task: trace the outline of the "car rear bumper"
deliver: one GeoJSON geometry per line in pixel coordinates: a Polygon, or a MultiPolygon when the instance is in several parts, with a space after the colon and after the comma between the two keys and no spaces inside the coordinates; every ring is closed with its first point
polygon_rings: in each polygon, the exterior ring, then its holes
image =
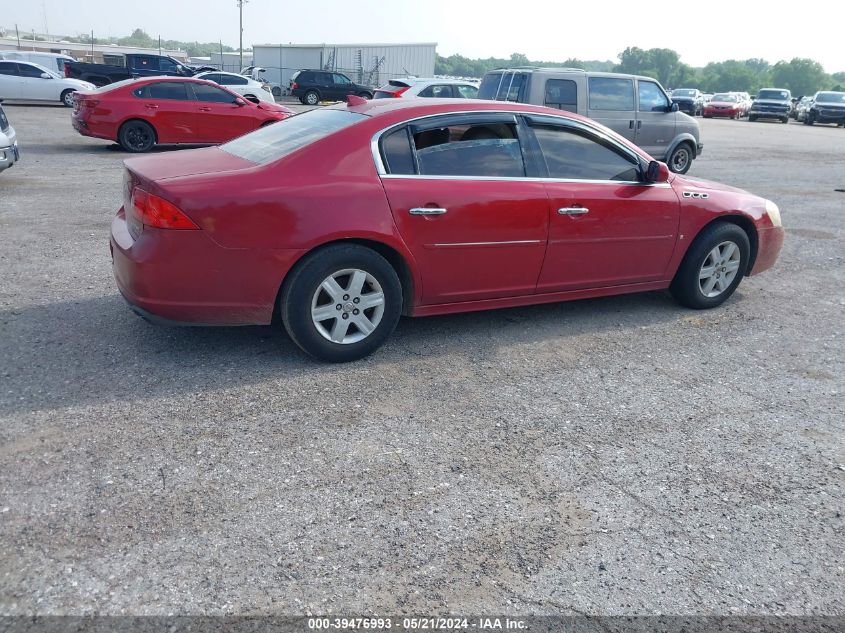
{"type": "Polygon", "coordinates": [[[136,240],[130,235],[123,208],[112,221],[110,245],[114,274],[118,288],[125,299],[143,315],[156,320],[194,325],[238,325],[267,324],[271,322],[278,291],[286,273],[303,252],[296,250],[229,249],[219,246],[202,230],[163,230],[145,227],[136,240]]]}
{"type": "Polygon", "coordinates": [[[107,140],[116,140],[115,135],[102,132],[91,128],[87,122],[72,115],[71,119],[73,128],[82,135],[85,136],[107,140]]]}
{"type": "Polygon", "coordinates": [[[758,243],[757,254],[752,270],[749,275],[755,275],[760,273],[773,267],[780,253],[784,240],[785,233],[783,227],[770,227],[757,230],[758,243]]]}

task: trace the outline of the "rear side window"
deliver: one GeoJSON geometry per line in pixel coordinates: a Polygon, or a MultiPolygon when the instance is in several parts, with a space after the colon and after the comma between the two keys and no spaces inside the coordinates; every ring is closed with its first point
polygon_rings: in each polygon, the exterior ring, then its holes
{"type": "Polygon", "coordinates": [[[159,70],[158,58],[145,56],[137,56],[131,59],[131,67],[135,69],[144,70],[159,70]]]}
{"type": "Polygon", "coordinates": [[[540,147],[550,178],[585,180],[594,180],[637,181],[639,177],[639,165],[632,159],[615,150],[611,144],[588,133],[574,128],[546,125],[533,125],[532,129],[540,147]]]}
{"type": "Polygon", "coordinates": [[[544,103],[545,106],[577,113],[577,85],[575,81],[558,79],[549,79],[546,83],[544,103]]]}
{"type": "Polygon", "coordinates": [[[452,86],[448,85],[432,85],[422,90],[418,96],[421,97],[448,98],[453,98],[452,90],[452,86]]]}
{"type": "Polygon", "coordinates": [[[210,85],[200,84],[191,84],[192,87],[198,101],[209,103],[221,103],[230,104],[235,102],[236,97],[228,92],[210,85]]]}
{"type": "Polygon", "coordinates": [[[589,109],[594,110],[621,111],[634,111],[634,95],[633,80],[629,79],[598,77],[589,77],[589,109]]]}
{"type": "Polygon", "coordinates": [[[284,120],[260,129],[220,146],[224,151],[254,163],[265,164],[281,159],[301,148],[318,141],[332,134],[366,119],[366,116],[342,110],[313,110],[284,120]]]}
{"type": "Polygon", "coordinates": [[[5,75],[14,76],[18,75],[17,68],[17,64],[13,62],[0,62],[0,75],[5,75]]]}
{"type": "Polygon", "coordinates": [[[186,83],[182,82],[162,82],[149,85],[147,91],[147,97],[152,99],[175,100],[187,101],[192,99],[188,95],[186,83]]]}
{"type": "Polygon", "coordinates": [[[499,177],[525,177],[525,166],[514,123],[487,123],[473,125],[459,125],[426,130],[415,133],[413,137],[420,174],[435,176],[499,177]]]}
{"type": "Polygon", "coordinates": [[[452,86],[456,93],[455,96],[461,98],[475,99],[479,97],[478,96],[479,89],[474,86],[460,85],[458,86],[452,86]]]}
{"type": "Polygon", "coordinates": [[[408,128],[402,128],[385,136],[381,142],[381,147],[382,157],[388,174],[410,175],[415,173],[415,168],[408,128]]]}
{"type": "Polygon", "coordinates": [[[247,85],[249,80],[245,77],[230,75],[221,74],[223,75],[217,75],[218,79],[213,80],[222,85],[247,85]]]}

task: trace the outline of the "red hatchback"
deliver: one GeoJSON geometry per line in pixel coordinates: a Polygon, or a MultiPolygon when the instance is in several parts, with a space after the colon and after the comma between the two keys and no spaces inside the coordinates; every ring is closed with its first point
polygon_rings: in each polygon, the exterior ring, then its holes
{"type": "Polygon", "coordinates": [[[128,152],[146,152],[158,144],[215,144],[222,143],[292,115],[292,111],[276,104],[262,103],[255,104],[213,82],[195,79],[171,77],[156,77],[147,79],[131,79],[105,86],[93,91],[74,93],[73,126],[82,135],[116,141],[128,152]]]}
{"type": "Polygon", "coordinates": [[[143,315],[191,324],[269,324],[277,312],[293,340],[309,354],[331,361],[351,361],[372,352],[388,339],[401,314],[420,316],[515,306],[669,288],[680,303],[696,309],[717,307],[733,293],[743,276],[762,272],[775,264],[784,236],[776,204],[733,187],[676,175],[618,135],[591,120],[558,110],[504,102],[384,99],[310,111],[218,147],[126,160],[124,205],[113,220],[111,244],[115,276],[122,295],[143,315]]]}

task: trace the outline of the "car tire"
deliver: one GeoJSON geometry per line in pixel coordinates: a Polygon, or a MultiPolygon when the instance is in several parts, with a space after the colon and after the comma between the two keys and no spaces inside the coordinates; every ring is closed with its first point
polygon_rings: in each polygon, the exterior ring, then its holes
{"type": "Polygon", "coordinates": [[[670,292],[678,303],[693,309],[709,309],[719,306],[731,296],[745,275],[750,259],[750,242],[748,236],[742,228],[735,224],[727,222],[718,222],[705,227],[690,246],[670,286],[670,292]]]}
{"type": "Polygon", "coordinates": [[[316,91],[310,90],[304,94],[303,103],[307,105],[315,106],[319,103],[320,99],[319,95],[316,91]]]}
{"type": "Polygon", "coordinates": [[[748,121],[751,122],[755,122],[757,119],[757,117],[755,116],[749,115],[748,121]]]}
{"type": "Polygon", "coordinates": [[[120,128],[118,135],[118,142],[124,150],[134,153],[140,153],[149,151],[154,147],[157,141],[156,133],[153,127],[144,121],[138,120],[131,120],[124,123],[120,128]]]}
{"type": "Polygon", "coordinates": [[[815,123],[810,115],[805,115],[803,122],[806,125],[812,126],[815,123]]]}
{"type": "Polygon", "coordinates": [[[690,145],[686,142],[682,142],[677,145],[668,157],[666,162],[671,172],[679,174],[685,174],[690,169],[693,158],[693,151],[690,145]]]}
{"type": "Polygon", "coordinates": [[[789,116],[785,117],[780,121],[784,124],[788,124],[789,122],[789,116]]]}
{"type": "Polygon", "coordinates": [[[60,100],[65,107],[73,107],[74,103],[73,93],[76,91],[68,89],[61,93],[60,100]]]}
{"type": "Polygon", "coordinates": [[[365,99],[370,100],[373,98],[373,94],[365,91],[361,91],[363,92],[358,93],[358,96],[365,99]]]}
{"type": "Polygon", "coordinates": [[[291,339],[304,351],[315,358],[330,362],[349,362],[365,357],[383,345],[397,325],[403,306],[402,285],[396,272],[386,259],[371,249],[355,244],[335,244],[316,251],[304,258],[288,276],[283,285],[279,307],[283,324],[291,339]],[[373,304],[363,309],[355,306],[373,304]]]}

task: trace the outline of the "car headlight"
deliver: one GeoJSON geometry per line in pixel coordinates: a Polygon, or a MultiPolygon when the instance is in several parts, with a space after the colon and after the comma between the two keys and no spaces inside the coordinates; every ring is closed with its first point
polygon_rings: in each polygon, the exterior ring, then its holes
{"type": "Polygon", "coordinates": [[[780,211],[777,205],[773,202],[769,200],[765,200],[765,208],[766,212],[770,219],[772,223],[775,227],[782,227],[782,221],[780,211]]]}

